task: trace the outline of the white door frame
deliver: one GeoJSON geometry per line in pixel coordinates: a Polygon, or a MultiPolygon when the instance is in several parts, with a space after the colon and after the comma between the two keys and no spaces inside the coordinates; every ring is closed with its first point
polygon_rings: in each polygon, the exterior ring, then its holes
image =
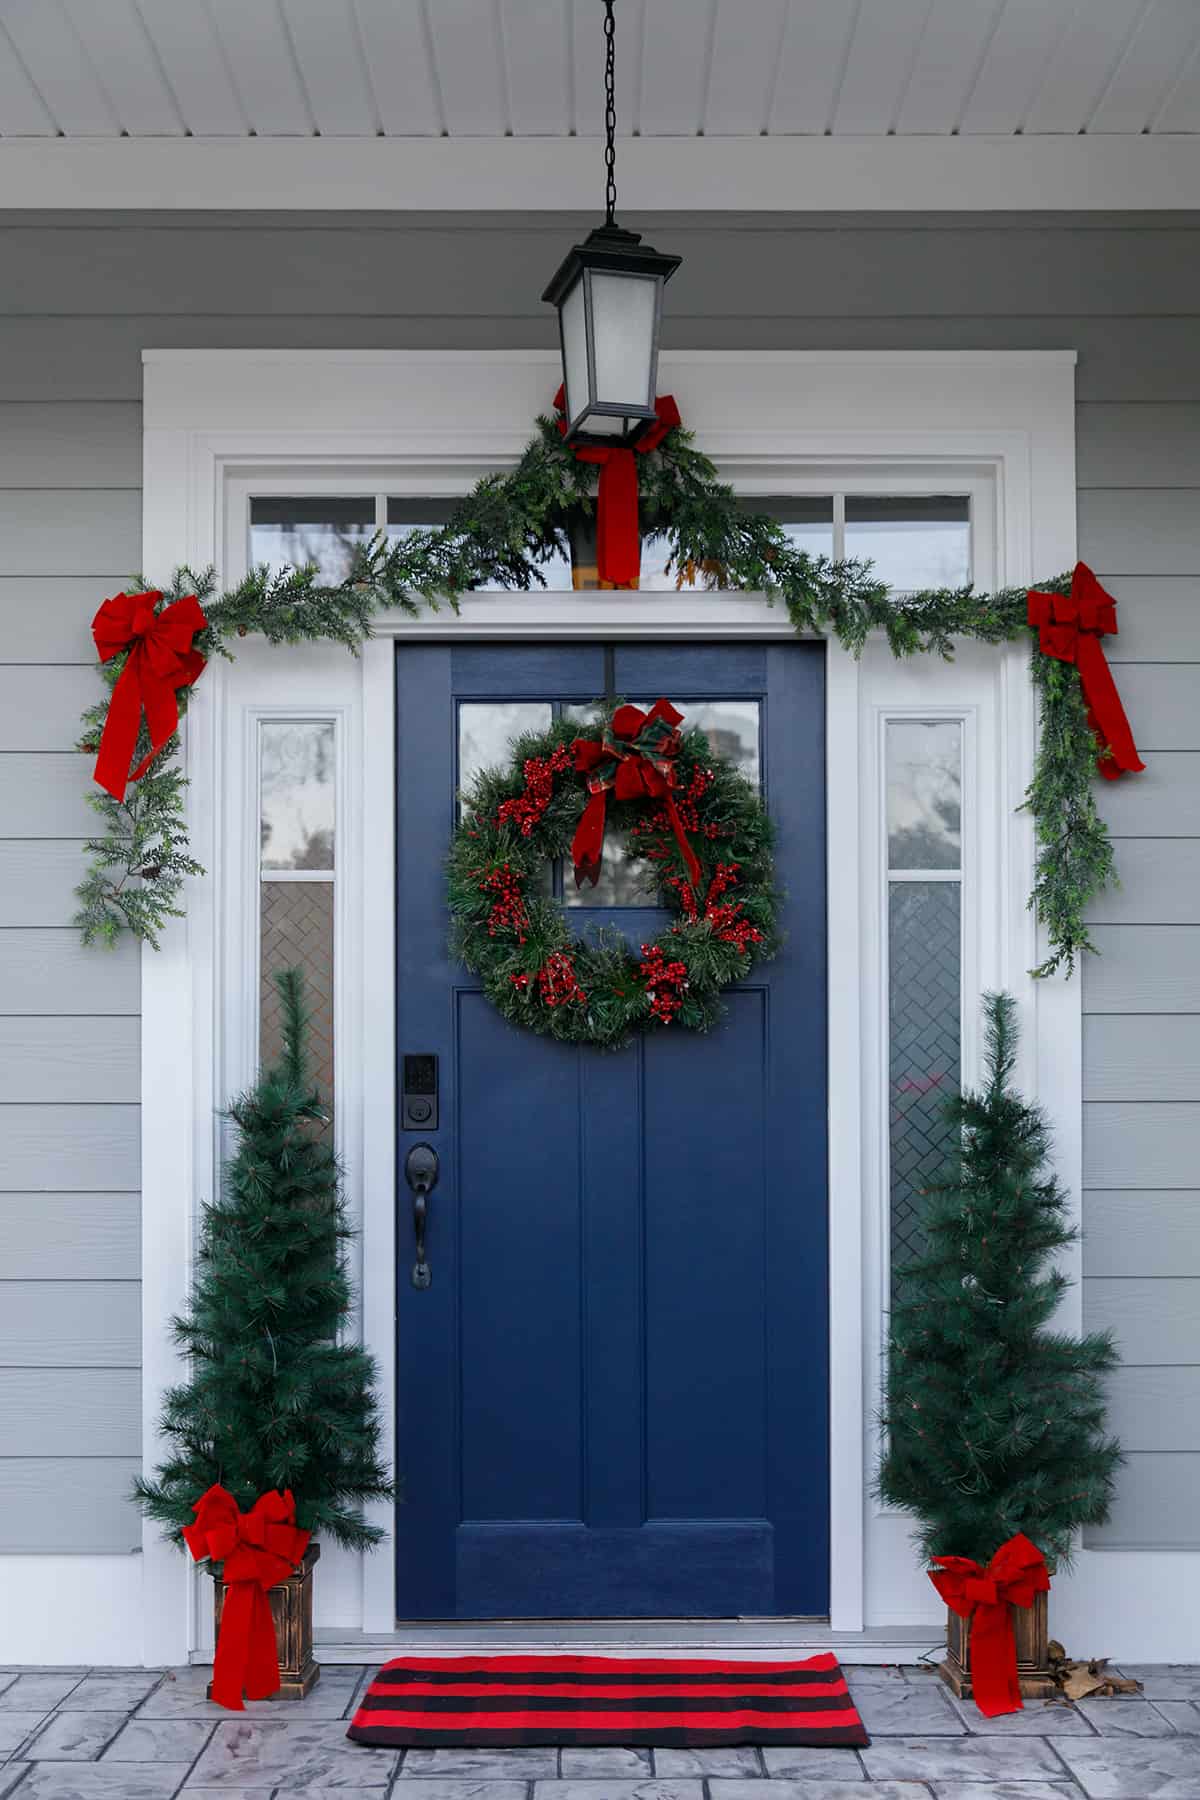
{"type": "MultiPolygon", "coordinates": [[[[557,382],[557,357],[545,352],[180,352],[146,351],[143,567],[163,580],[176,562],[232,568],[225,536],[225,485],[256,469],[385,473],[399,491],[456,492],[481,470],[513,461],[557,382]]],[[[801,467],[863,470],[873,464],[987,468],[996,484],[996,581],[1013,584],[1069,567],[1074,555],[1073,353],[664,353],[659,385],[677,393],[685,420],[735,485],[787,488],[801,467]]],[[[394,1392],[393,641],[444,635],[511,640],[566,637],[790,638],[786,616],[757,597],[676,593],[468,596],[458,617],[384,618],[357,669],[361,821],[356,900],[371,1003],[361,1007],[361,1166],[356,1178],[368,1251],[362,1258],[363,1338],[380,1360],[386,1452],[390,1455],[394,1392]]],[[[221,907],[226,752],[246,672],[272,653],[247,642],[233,672],[214,662],[190,708],[185,743],[193,847],[211,876],[189,884],[186,914],[143,959],[143,1444],[152,1464],[163,1388],[180,1374],[166,1322],[187,1297],[197,1199],[214,1191],[222,1041],[221,907]]],[[[864,1120],[868,1113],[862,902],[863,667],[831,643],[827,676],[829,986],[832,1629],[856,1634],[864,1628],[872,1507],[868,1494],[869,1393],[864,1321],[876,1298],[865,1286],[864,1120]]],[[[1029,981],[1037,943],[1023,904],[1033,875],[1029,819],[1012,814],[1031,770],[1035,715],[1024,647],[1002,647],[994,656],[1002,750],[995,781],[1002,829],[999,928],[984,976],[1017,992],[1026,1022],[1027,1081],[1054,1123],[1059,1173],[1077,1197],[1081,1166],[1080,983],[1029,981]]],[[[194,1583],[183,1558],[148,1525],[143,1536],[146,1662],[181,1661],[204,1640],[194,1583]]],[[[393,1557],[389,1546],[373,1554],[362,1592],[360,1629],[385,1634],[394,1626],[393,1557]]],[[[296,669],[346,652],[283,652],[296,669]]],[[[320,693],[299,683],[288,703],[320,693]]]]}

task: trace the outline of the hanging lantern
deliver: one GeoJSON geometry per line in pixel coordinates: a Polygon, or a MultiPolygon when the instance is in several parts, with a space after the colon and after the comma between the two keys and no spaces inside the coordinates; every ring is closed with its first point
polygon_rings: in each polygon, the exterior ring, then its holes
{"type": "Polygon", "coordinates": [[[606,72],[606,222],[569,251],[542,296],[559,311],[567,443],[576,444],[628,445],[634,443],[654,417],[658,350],[663,286],[683,260],[643,245],[639,234],[620,228],[615,221],[615,129],[613,0],[605,0],[606,72]]]}

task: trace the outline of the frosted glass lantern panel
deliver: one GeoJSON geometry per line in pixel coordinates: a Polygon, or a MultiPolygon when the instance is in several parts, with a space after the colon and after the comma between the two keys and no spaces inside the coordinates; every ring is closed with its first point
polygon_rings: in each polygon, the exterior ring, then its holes
{"type": "Polygon", "coordinates": [[[581,275],[564,300],[561,310],[561,317],[566,403],[565,411],[569,422],[573,423],[589,403],[589,393],[584,292],[584,281],[581,275]]]}
{"type": "MultiPolygon", "coordinates": [[[[595,272],[591,273],[596,399],[604,403],[643,406],[651,403],[650,387],[657,285],[657,280],[634,275],[595,272]]],[[[617,428],[623,428],[623,421],[617,420],[617,428]]]]}
{"type": "Polygon", "coordinates": [[[335,585],[348,577],[356,547],[369,541],[375,531],[375,498],[322,496],[256,497],[250,501],[250,560],[253,565],[265,563],[274,571],[314,563],[324,584],[335,585]]]}
{"type": "Polygon", "coordinates": [[[871,560],[875,575],[897,594],[928,588],[963,586],[972,579],[971,558],[970,502],[966,495],[936,495],[928,496],[847,496],[845,503],[845,553],[847,558],[871,560]]]}
{"type": "Polygon", "coordinates": [[[962,723],[957,720],[890,719],[886,727],[886,762],[888,865],[892,871],[951,870],[961,867],[962,841],[962,723]]]}
{"type": "Polygon", "coordinates": [[[263,721],[260,725],[260,816],[261,868],[266,871],[334,869],[335,785],[335,735],[332,721],[304,721],[263,721]]]}

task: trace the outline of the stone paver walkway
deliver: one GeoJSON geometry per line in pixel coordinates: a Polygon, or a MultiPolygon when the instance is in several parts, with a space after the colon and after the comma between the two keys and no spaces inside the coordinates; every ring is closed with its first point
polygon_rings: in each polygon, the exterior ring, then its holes
{"type": "Polygon", "coordinates": [[[931,1800],[1121,1800],[1200,1800],[1200,1667],[1126,1667],[1144,1682],[1144,1695],[1081,1704],[1031,1703],[1022,1714],[991,1721],[952,1698],[930,1671],[914,1668],[847,1668],[850,1685],[873,1740],[868,1750],[755,1748],[695,1750],[594,1748],[394,1751],[351,1745],[344,1733],[370,1668],[326,1666],[316,1690],[304,1701],[254,1703],[241,1716],[220,1711],[205,1700],[206,1668],[158,1672],[0,1669],[0,1800],[262,1800],[599,1800],[931,1800]]]}

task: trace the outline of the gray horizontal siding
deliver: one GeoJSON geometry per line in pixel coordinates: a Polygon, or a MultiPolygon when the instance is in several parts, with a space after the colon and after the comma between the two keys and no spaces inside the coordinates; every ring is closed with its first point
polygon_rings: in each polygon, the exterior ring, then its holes
{"type": "Polygon", "coordinates": [[[0,1554],[59,1552],[129,1554],[141,1548],[141,1518],[131,1498],[132,1483],[141,1466],[138,1457],[57,1457],[16,1458],[0,1461],[0,1554]]]}
{"type": "MultiPolygon", "coordinates": [[[[37,838],[70,837],[77,839],[99,829],[98,815],[88,804],[88,796],[96,791],[91,778],[94,758],[71,752],[47,752],[21,753],[0,751],[0,836],[11,838],[37,838]]],[[[42,673],[26,668],[25,674],[42,673]]]]}
{"type": "MultiPolygon", "coordinates": [[[[95,654],[89,626],[100,600],[125,588],[131,569],[119,575],[111,573],[80,576],[0,575],[0,638],[5,663],[94,664],[95,654]]],[[[141,560],[132,544],[126,552],[135,564],[141,560]]]]}
{"type": "Polygon", "coordinates": [[[135,1192],[58,1192],[0,1192],[0,1271],[5,1279],[16,1281],[137,1281],[140,1273],[140,1196],[135,1192]]]}
{"type": "MultiPolygon", "coordinates": [[[[83,948],[75,931],[62,927],[55,929],[0,929],[0,1015],[137,1015],[140,1005],[140,954],[137,944],[126,935],[110,952],[83,948]]],[[[78,845],[71,845],[72,852],[78,856],[78,845]]]]}
{"type": "Polygon", "coordinates": [[[1200,1395],[1194,1366],[1148,1367],[1128,1366],[1115,1372],[1108,1383],[1111,1425],[1126,1452],[1200,1452],[1200,1395]]]}
{"type": "MultiPolygon", "coordinates": [[[[1146,776],[1099,791],[1116,843],[1123,886],[1093,909],[1098,956],[1086,966],[1085,1307],[1089,1323],[1115,1322],[1143,1358],[1114,1387],[1114,1419],[1137,1437],[1105,1543],[1200,1544],[1200,1452],[1164,1442],[1174,1405],[1184,1446],[1200,1385],[1185,1321],[1200,1312],[1196,1018],[1200,1016],[1200,683],[1200,605],[1200,232],[1197,217],[737,218],[634,220],[686,259],[668,294],[664,341],[673,347],[833,349],[1076,348],[1079,547],[1120,601],[1121,634],[1106,645],[1149,765],[1146,776]]],[[[554,344],[553,316],[539,303],[537,273],[551,270],[582,222],[574,218],[253,217],[0,214],[0,907],[0,1065],[26,1099],[0,1089],[0,1268],[62,1293],[90,1278],[136,1279],[137,1115],[132,1096],[137,957],[82,957],[69,943],[81,838],[91,831],[85,760],[71,755],[79,707],[94,698],[88,626],[93,613],[140,565],[140,408],[143,347],[522,347],[554,344]],[[99,1100],[83,1044],[111,1060],[111,1101],[99,1100]]],[[[20,1482],[0,1481],[0,1547],[40,1548],[51,1518],[57,1544],[122,1549],[138,1540],[126,1493],[132,1461],[115,1425],[110,1457],[71,1459],[54,1448],[19,1460],[20,1482]]],[[[90,1312],[95,1367],[107,1353],[111,1320],[90,1312]]],[[[0,1309],[0,1382],[12,1358],[0,1309]]]]}
{"type": "Polygon", "coordinates": [[[1105,1527],[1090,1529],[1084,1536],[1088,1549],[1194,1549],[1196,1544],[1196,1496],[1200,1491],[1200,1454],[1184,1452],[1131,1454],[1120,1472],[1111,1519],[1105,1527]]]}
{"type": "Polygon", "coordinates": [[[101,1190],[128,1191],[139,1188],[140,1137],[137,1106],[121,1104],[6,1104],[0,1105],[0,1141],[3,1145],[2,1179],[11,1191],[101,1190]]]}
{"type": "Polygon", "coordinates": [[[55,1457],[137,1457],[140,1450],[141,1426],[140,1416],[141,1396],[140,1371],[136,1367],[127,1369],[72,1368],[68,1369],[0,1369],[0,1482],[2,1486],[6,1464],[12,1458],[55,1457]]]}
{"type": "MultiPolygon", "coordinates": [[[[1091,933],[1096,953],[1085,958],[1083,966],[1083,1000],[1085,1013],[1200,1013],[1200,925],[1147,925],[1131,932],[1123,926],[1095,926],[1091,933]]],[[[1139,854],[1137,849],[1122,850],[1126,864],[1139,854]]],[[[1136,792],[1136,783],[1131,782],[1118,784],[1136,792]]]]}
{"type": "Polygon", "coordinates": [[[15,1368],[137,1368],[141,1358],[140,1284],[136,1281],[60,1280],[25,1281],[7,1280],[0,1284],[0,1302],[4,1310],[5,1365],[15,1368]]]}
{"type": "Polygon", "coordinates": [[[1085,1276],[1200,1278],[1200,1187],[1192,1190],[1089,1190],[1084,1195],[1083,1266],[1085,1276]]]}
{"type": "Polygon", "coordinates": [[[129,1016],[66,1017],[0,1017],[0,1091],[6,1102],[138,1102],[140,1095],[140,1020],[129,1016]]]}

